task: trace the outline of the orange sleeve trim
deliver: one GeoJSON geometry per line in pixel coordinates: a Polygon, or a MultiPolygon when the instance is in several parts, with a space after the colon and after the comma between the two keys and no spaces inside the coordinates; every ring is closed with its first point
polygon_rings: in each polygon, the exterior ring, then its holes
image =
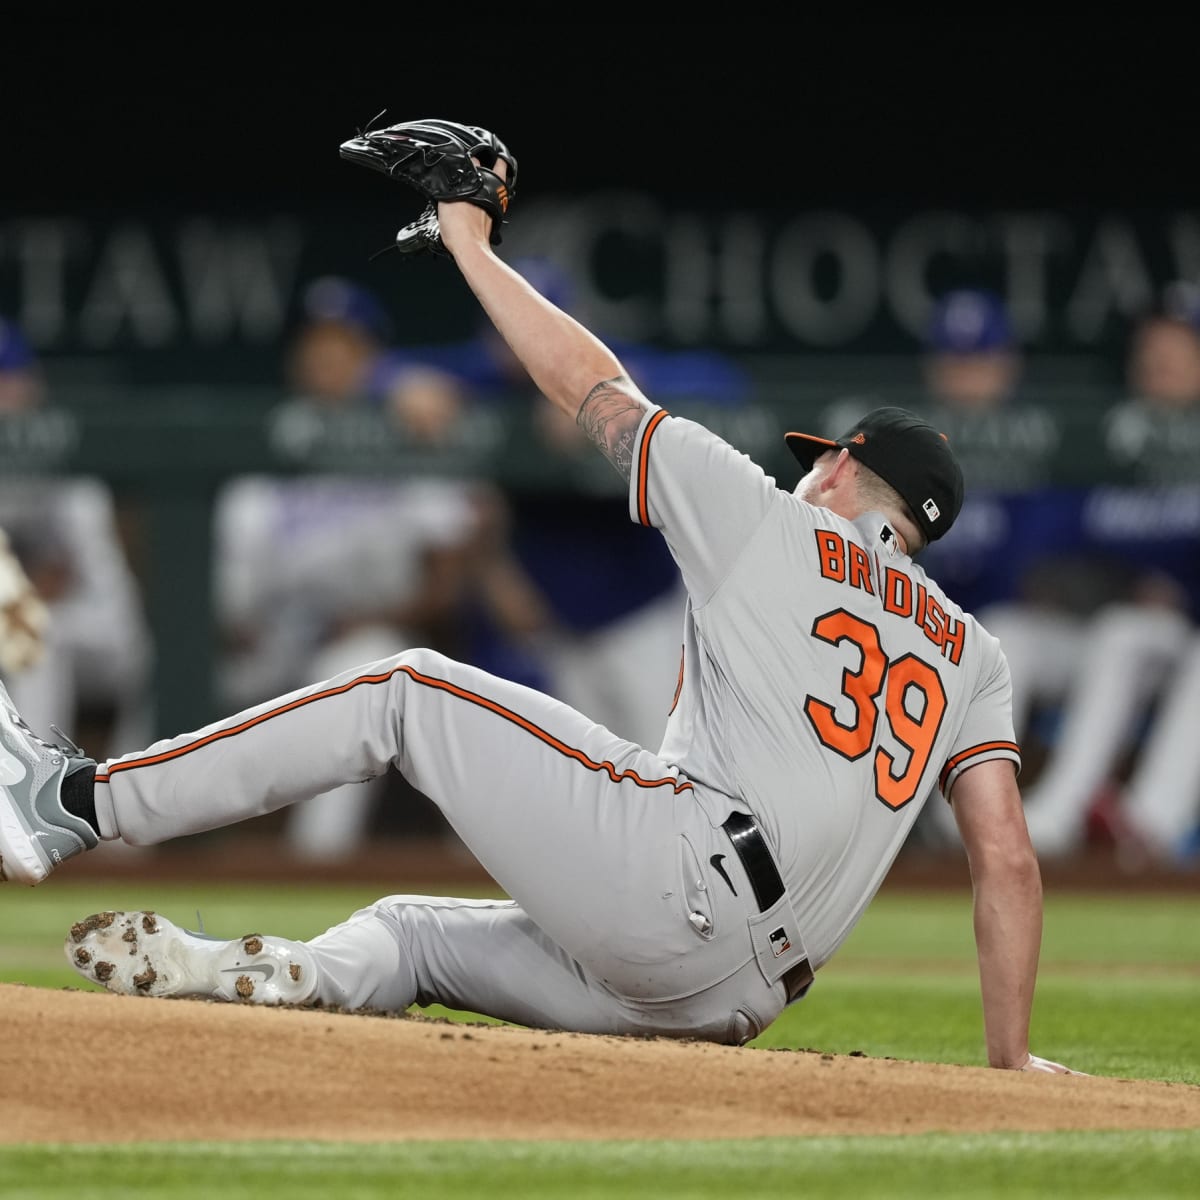
{"type": "Polygon", "coordinates": [[[668,715],[672,715],[676,709],[681,693],[684,681],[685,661],[685,649],[681,646],[681,653],[677,684],[670,709],[668,715]]]}
{"type": "Polygon", "coordinates": [[[693,785],[673,777],[646,780],[633,770],[618,771],[612,761],[595,761],[578,749],[570,746],[503,705],[446,681],[427,676],[405,664],[385,673],[359,677],[339,686],[303,697],[180,747],[158,754],[111,764],[105,773],[97,773],[96,782],[105,783],[117,773],[155,765],[181,758],[205,747],[245,732],[265,722],[319,701],[341,695],[359,686],[387,683],[397,673],[405,673],[417,684],[442,691],[485,709],[523,729],[557,752],[591,770],[607,774],[616,783],[627,781],[644,788],[671,787],[676,794],[693,789],[693,785]]]}
{"type": "Polygon", "coordinates": [[[939,777],[939,788],[943,790],[950,774],[959,766],[966,761],[981,754],[997,751],[1009,751],[1020,757],[1020,748],[1016,743],[1005,741],[994,741],[975,746],[961,752],[946,762],[939,777]]]}
{"type": "Polygon", "coordinates": [[[651,438],[658,426],[669,414],[665,410],[661,410],[649,421],[642,439],[639,456],[637,479],[637,508],[639,521],[644,527],[651,524],[648,508],[648,452],[651,438]]]}

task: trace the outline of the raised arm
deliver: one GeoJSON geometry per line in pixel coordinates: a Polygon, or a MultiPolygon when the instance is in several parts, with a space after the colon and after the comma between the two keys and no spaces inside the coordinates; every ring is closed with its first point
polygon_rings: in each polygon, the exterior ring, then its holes
{"type": "Polygon", "coordinates": [[[1038,862],[1027,832],[1020,795],[1011,761],[993,759],[967,769],[956,782],[950,798],[968,857],[974,892],[974,926],[978,957],[988,1063],[997,1068],[1077,1074],[1062,1065],[1034,1057],[1029,1053],[1029,1031],[1042,932],[1042,886],[1038,862]]]}
{"type": "Polygon", "coordinates": [[[438,213],[442,239],[479,303],[544,396],[578,423],[589,437],[627,479],[632,471],[632,443],[639,423],[651,405],[627,376],[616,356],[578,321],[552,304],[493,252],[489,240],[492,218],[481,208],[466,202],[440,203],[438,213]]]}

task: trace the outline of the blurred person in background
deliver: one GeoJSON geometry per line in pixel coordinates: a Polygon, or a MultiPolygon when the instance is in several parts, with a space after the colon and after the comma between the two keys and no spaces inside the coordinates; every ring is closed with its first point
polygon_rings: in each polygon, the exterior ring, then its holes
{"type": "Polygon", "coordinates": [[[1142,319],[1135,327],[1129,359],[1130,405],[1149,406],[1155,411],[1194,410],[1200,388],[1200,285],[1177,282],[1166,288],[1162,307],[1142,319]]]}
{"type": "MultiPolygon", "coordinates": [[[[821,425],[827,430],[843,428],[880,403],[904,403],[940,430],[955,447],[969,490],[958,520],[948,535],[923,551],[922,561],[958,603],[974,612],[1020,596],[1020,581],[1032,565],[1059,550],[1067,536],[1062,520],[1046,520],[1052,461],[1061,437],[1054,414],[1036,400],[1027,382],[1027,360],[1004,299],[985,287],[961,287],[940,295],[931,307],[917,356],[918,378],[915,394],[905,387],[837,400],[822,414],[821,425]]],[[[1020,730],[1023,710],[1018,701],[1015,717],[1020,730]]]]}
{"type": "MultiPolygon", "coordinates": [[[[449,345],[404,348],[396,357],[428,388],[432,372],[441,372],[444,384],[462,389],[461,405],[481,403],[503,407],[517,420],[529,419],[532,442],[547,461],[548,485],[503,486],[500,506],[493,513],[491,552],[476,565],[481,608],[469,660],[495,673],[518,678],[584,712],[619,736],[654,749],[662,742],[680,671],[685,593],[675,564],[663,539],[626,519],[627,491],[597,459],[579,425],[543,400],[525,370],[490,322],[483,320],[475,336],[449,345]]],[[[634,381],[666,406],[682,401],[738,406],[750,397],[749,377],[732,359],[712,352],[666,351],[609,337],[634,381]]],[[[525,255],[511,264],[528,282],[560,308],[578,315],[581,305],[573,279],[550,258],[525,255]]]]}
{"type": "MultiPolygon", "coordinates": [[[[1052,461],[1060,436],[1053,413],[1037,403],[1026,384],[1026,363],[1006,305],[994,292],[972,287],[948,292],[933,305],[922,361],[925,400],[916,408],[955,444],[970,491],[954,530],[922,556],[922,564],[1001,641],[1010,666],[1014,729],[1029,758],[1023,790],[1034,847],[1047,857],[1072,853],[1082,847],[1093,805],[1106,802],[1108,784],[1184,644],[1194,607],[1187,580],[1196,562],[1194,531],[1180,538],[1161,528],[1129,531],[1106,516],[1122,505],[1120,489],[1063,487],[1053,478],[1052,461]]],[[[1140,413],[1195,404],[1194,328],[1162,312],[1138,324],[1128,358],[1128,405],[1140,413]]],[[[927,805],[919,831],[933,844],[958,842],[957,829],[942,805],[927,805]]]]}
{"type": "MultiPolygon", "coordinates": [[[[4,681],[34,728],[45,735],[53,722],[74,721],[81,743],[101,753],[120,753],[145,742],[152,732],[153,717],[151,696],[152,638],[139,584],[128,556],[113,494],[105,482],[92,477],[16,476],[8,472],[0,483],[0,522],[11,550],[47,610],[41,653],[17,672],[4,671],[4,681]]],[[[30,344],[15,323],[0,318],[0,420],[35,414],[50,402],[45,373],[30,344]]]]}
{"type": "Polygon", "coordinates": [[[963,288],[946,293],[935,304],[930,317],[921,363],[927,403],[946,413],[987,413],[1016,400],[1024,375],[1024,357],[1006,306],[999,296],[987,289],[963,288]]]}
{"type": "MultiPolygon", "coordinates": [[[[1001,641],[1010,666],[1014,729],[1028,756],[1023,791],[1033,845],[1046,857],[1072,855],[1096,829],[1121,843],[1125,861],[1162,859],[1167,845],[1177,861],[1195,828],[1200,797],[1200,742],[1181,734],[1200,708],[1200,647],[1190,650],[1200,609],[1200,491],[1195,488],[1064,487],[1053,478],[1052,461],[1060,437],[1052,411],[1039,405],[1026,384],[1026,363],[1004,301],[984,288],[964,288],[942,295],[932,309],[921,358],[923,397],[912,405],[954,444],[969,490],[955,528],[921,554],[921,563],[1001,641]],[[1136,751],[1136,765],[1123,801],[1117,802],[1116,780],[1136,751]]],[[[1126,399],[1105,415],[1111,444],[1141,449],[1183,438],[1173,422],[1200,419],[1200,321],[1195,289],[1172,289],[1173,300],[1135,324],[1127,356],[1126,399]]],[[[915,833],[934,846],[958,843],[957,829],[943,805],[927,805],[915,833]]],[[[877,396],[841,402],[831,410],[831,424],[848,423],[881,400],[877,396]]]]}
{"type": "MultiPolygon", "coordinates": [[[[1061,437],[1054,415],[1035,400],[1027,380],[1027,359],[1003,298],[986,288],[959,288],[938,298],[929,318],[921,360],[924,393],[916,408],[953,443],[972,492],[951,535],[928,548],[926,562],[957,602],[977,612],[1020,595],[1020,582],[1032,565],[1060,549],[1065,535],[1060,522],[1048,519],[1052,458],[1061,437]]],[[[1028,711],[1016,696],[1013,715],[1019,732],[1028,711]]]]}
{"type": "MultiPolygon", "coordinates": [[[[955,445],[970,491],[957,525],[943,541],[929,548],[923,564],[941,580],[951,596],[974,612],[1004,646],[1012,678],[1014,727],[1019,740],[1030,738],[1039,706],[1058,702],[1067,688],[1078,653],[1079,620],[1117,581],[1089,577],[1084,587],[1068,590],[1055,564],[1079,549],[1074,507],[1053,484],[1050,462],[1060,438],[1054,415],[1033,401],[1027,383],[1027,361],[1005,301],[988,288],[959,288],[940,296],[930,315],[922,358],[925,397],[918,409],[955,445]]],[[[950,837],[956,833],[951,822],[941,822],[950,837]]]]}
{"type": "MultiPolygon", "coordinates": [[[[1064,700],[1061,732],[1042,775],[1026,797],[1027,819],[1034,844],[1044,856],[1077,852],[1093,830],[1115,841],[1122,866],[1180,865],[1196,857],[1195,831],[1200,815],[1200,739],[1196,735],[1200,698],[1200,496],[1193,455],[1190,482],[1097,490],[1084,514],[1088,539],[1125,581],[1125,596],[1100,607],[1075,635],[1076,663],[1064,700]]],[[[1196,288],[1168,288],[1165,304],[1135,324],[1127,358],[1127,397],[1106,417],[1111,441],[1123,446],[1144,441],[1151,457],[1166,458],[1172,437],[1194,446],[1200,426],[1200,302],[1196,288]],[[1191,423],[1192,435],[1179,422],[1191,423]]]]}
{"type": "Polygon", "coordinates": [[[372,407],[384,411],[415,440],[430,446],[444,441],[463,413],[458,389],[444,386],[438,372],[425,372],[392,347],[394,328],[380,301],[371,291],[348,279],[328,276],[313,280],[303,292],[303,320],[287,353],[286,374],[293,402],[314,405],[320,412],[372,407]]]}
{"type": "MultiPolygon", "coordinates": [[[[453,479],[304,474],[296,477],[252,476],[232,480],[218,497],[215,519],[217,558],[216,599],[225,654],[219,675],[223,703],[242,708],[356,665],[421,645],[458,653],[457,625],[483,520],[472,486],[453,479]]],[[[437,442],[459,418],[458,392],[412,374],[399,389],[389,350],[391,330],[381,305],[368,290],[344,278],[320,278],[304,292],[302,320],[289,345],[285,364],[290,406],[328,413],[385,406],[416,442],[437,442]]],[[[284,836],[293,855],[307,860],[336,861],[357,850],[365,839],[380,795],[399,776],[348,785],[289,810],[284,836]]]]}
{"type": "MultiPolygon", "coordinates": [[[[894,398],[877,393],[840,399],[827,409],[820,422],[827,433],[848,426],[874,407],[899,400],[928,420],[953,445],[966,482],[966,497],[956,523],[946,536],[921,550],[919,560],[957,602],[976,614],[987,629],[999,636],[1011,664],[1014,724],[1019,740],[1028,729],[1036,689],[1064,689],[1071,669],[1071,652],[1064,642],[1042,640],[1064,622],[1071,629],[1074,624],[1056,609],[1026,609],[1024,587],[1038,563],[1052,560],[1075,535],[1055,504],[1048,482],[1059,435],[1054,415],[1034,400],[1027,385],[1027,360],[1005,301],[990,288],[957,287],[938,296],[932,303],[917,356],[918,382],[915,396],[904,390],[894,398]],[[1034,637],[1022,636],[1031,624],[1038,628],[1034,637]],[[1023,616],[1013,624],[1007,618],[1019,609],[1023,616]],[[1025,659],[1036,655],[1037,675],[1025,659]]],[[[925,806],[914,830],[914,840],[936,850],[962,846],[951,808],[936,801],[925,806]]]]}

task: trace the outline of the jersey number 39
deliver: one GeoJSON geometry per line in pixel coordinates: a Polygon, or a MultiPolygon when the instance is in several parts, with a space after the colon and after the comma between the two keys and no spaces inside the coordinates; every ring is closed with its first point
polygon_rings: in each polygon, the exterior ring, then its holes
{"type": "Polygon", "coordinates": [[[862,662],[858,670],[845,669],[842,675],[842,695],[852,703],[852,720],[845,724],[838,720],[834,705],[811,695],[806,698],[805,712],[821,743],[850,761],[859,760],[873,748],[876,797],[891,809],[899,809],[915,798],[947,706],[946,693],[938,671],[914,654],[906,654],[890,662],[881,645],[877,628],[841,608],[820,617],[813,623],[812,636],[835,647],[848,642],[859,650],[862,662]],[[885,717],[892,738],[904,754],[894,754],[876,740],[881,715],[885,717]]]}

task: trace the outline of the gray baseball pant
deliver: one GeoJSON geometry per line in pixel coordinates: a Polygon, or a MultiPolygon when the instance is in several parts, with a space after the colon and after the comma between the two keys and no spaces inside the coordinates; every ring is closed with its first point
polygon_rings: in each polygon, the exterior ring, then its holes
{"type": "Polygon", "coordinates": [[[397,1010],[433,1002],[534,1027],[590,1032],[694,1037],[737,1044],[756,1036],[785,1006],[785,985],[766,982],[746,922],[757,913],[752,888],[726,834],[705,815],[693,784],[662,760],[548,696],[426,650],[411,650],[333,677],[200,729],[99,765],[95,792],[102,836],[136,845],[156,843],[253,818],[350,782],[377,777],[392,764],[438,807],[511,902],[404,896],[386,897],[307,943],[323,976],[315,999],[344,1006],[397,1010]],[[719,854],[728,884],[709,864],[719,854]]]}

